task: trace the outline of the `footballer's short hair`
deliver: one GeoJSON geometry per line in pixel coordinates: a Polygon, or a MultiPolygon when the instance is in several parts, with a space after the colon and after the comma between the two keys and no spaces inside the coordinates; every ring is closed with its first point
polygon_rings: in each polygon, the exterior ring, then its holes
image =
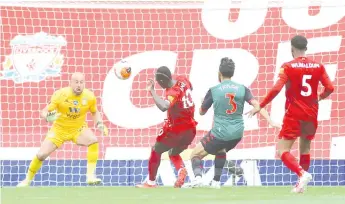
{"type": "Polygon", "coordinates": [[[221,73],[223,77],[233,77],[235,68],[235,64],[233,60],[228,58],[229,57],[224,57],[223,59],[222,57],[219,68],[219,72],[221,73]]]}
{"type": "Polygon", "coordinates": [[[172,77],[171,72],[168,67],[164,66],[162,66],[158,68],[156,74],[159,74],[164,75],[168,78],[171,79],[172,77]]]}
{"type": "Polygon", "coordinates": [[[291,40],[291,46],[292,46],[297,49],[300,50],[305,50],[307,49],[307,45],[308,43],[307,38],[301,35],[298,35],[294,36],[291,40]]]}

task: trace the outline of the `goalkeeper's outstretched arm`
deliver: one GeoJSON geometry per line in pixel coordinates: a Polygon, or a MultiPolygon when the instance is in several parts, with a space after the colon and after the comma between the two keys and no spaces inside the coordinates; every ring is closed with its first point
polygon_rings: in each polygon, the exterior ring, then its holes
{"type": "Polygon", "coordinates": [[[43,110],[41,110],[40,114],[41,118],[49,122],[51,122],[57,119],[60,114],[56,112],[57,107],[62,98],[60,90],[56,91],[55,91],[51,98],[50,102],[47,104],[43,110]]]}
{"type": "Polygon", "coordinates": [[[95,126],[96,124],[97,129],[99,129],[102,133],[103,131],[103,134],[107,136],[108,134],[108,130],[106,126],[104,124],[102,120],[102,117],[99,111],[98,112],[97,108],[95,112],[91,112],[92,114],[93,119],[95,126]]]}
{"type": "Polygon", "coordinates": [[[45,108],[40,111],[40,117],[45,120],[47,116],[48,112],[48,105],[46,105],[45,108]]]}
{"type": "Polygon", "coordinates": [[[97,109],[96,111],[92,113],[92,117],[95,125],[96,124],[97,126],[98,123],[102,123],[102,118],[100,113],[97,109]]]}
{"type": "Polygon", "coordinates": [[[104,135],[108,135],[108,130],[106,126],[104,125],[101,114],[100,113],[97,108],[97,101],[96,97],[93,97],[91,104],[89,109],[92,115],[94,123],[99,130],[103,132],[104,135]]]}
{"type": "Polygon", "coordinates": [[[55,110],[55,108],[50,111],[50,108],[51,104],[48,104],[42,111],[41,109],[40,116],[41,118],[48,122],[52,122],[56,120],[60,115],[60,113],[57,113],[55,110]]]}

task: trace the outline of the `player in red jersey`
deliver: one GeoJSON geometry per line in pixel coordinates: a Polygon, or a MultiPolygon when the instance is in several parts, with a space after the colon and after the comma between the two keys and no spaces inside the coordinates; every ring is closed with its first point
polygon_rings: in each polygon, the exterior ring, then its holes
{"type": "Polygon", "coordinates": [[[195,106],[191,96],[192,86],[190,82],[187,78],[180,76],[173,79],[170,71],[166,66],[162,66],[156,71],[155,78],[159,85],[166,90],[165,99],[160,98],[154,90],[154,81],[150,80],[147,88],[154,100],[158,108],[163,112],[167,111],[167,115],[168,117],[156,140],[156,142],[152,149],[148,164],[149,180],[144,183],[136,186],[143,188],[149,188],[156,187],[156,175],[161,159],[161,154],[169,150],[169,157],[178,172],[178,177],[174,186],[179,188],[183,185],[188,172],[184,166],[183,161],[180,155],[191,143],[194,139],[196,132],[196,127],[197,123],[194,119],[195,106]]]}
{"type": "MultiPolygon", "coordinates": [[[[310,59],[305,56],[305,52],[307,49],[307,39],[303,36],[297,35],[291,39],[291,49],[293,60],[282,65],[279,75],[279,79],[261,103],[259,108],[263,108],[275,98],[285,84],[286,88],[286,101],[285,108],[286,112],[283,121],[283,125],[280,133],[277,147],[280,158],[287,167],[298,175],[299,180],[292,192],[301,193],[312,178],[311,174],[307,173],[310,163],[310,145],[317,129],[318,102],[329,96],[335,90],[327,74],[323,65],[310,59]],[[300,152],[300,159],[298,164],[295,157],[290,152],[292,146],[298,137],[300,142],[299,148],[300,152]],[[323,92],[319,95],[317,93],[319,82],[324,86],[323,92]]],[[[249,116],[255,115],[261,109],[254,109],[249,112],[249,116]]]]}

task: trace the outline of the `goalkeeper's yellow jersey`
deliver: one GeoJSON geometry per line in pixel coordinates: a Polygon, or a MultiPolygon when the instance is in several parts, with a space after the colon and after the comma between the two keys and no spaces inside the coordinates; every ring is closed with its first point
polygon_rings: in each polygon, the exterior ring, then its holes
{"type": "Polygon", "coordinates": [[[75,95],[70,87],[66,87],[58,90],[54,93],[48,106],[48,112],[55,110],[62,115],[54,122],[54,124],[63,128],[80,128],[85,124],[86,118],[88,112],[95,113],[97,110],[97,105],[96,98],[92,91],[84,89],[81,95],[75,95]]]}

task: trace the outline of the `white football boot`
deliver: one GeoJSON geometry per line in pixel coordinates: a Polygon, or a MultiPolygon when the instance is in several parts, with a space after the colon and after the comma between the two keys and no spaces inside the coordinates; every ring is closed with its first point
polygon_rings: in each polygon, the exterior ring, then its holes
{"type": "Polygon", "coordinates": [[[196,177],[193,181],[189,183],[185,183],[182,187],[183,188],[194,188],[203,187],[203,184],[202,177],[198,176],[199,177],[196,177]]]}
{"type": "Polygon", "coordinates": [[[21,188],[24,187],[29,187],[31,183],[32,182],[27,179],[26,179],[17,184],[17,187],[21,188]]]}
{"type": "Polygon", "coordinates": [[[97,185],[101,183],[103,181],[99,178],[98,178],[94,175],[89,175],[87,176],[87,180],[86,180],[88,185],[97,185]]]}
{"type": "Polygon", "coordinates": [[[302,175],[299,179],[298,183],[296,185],[292,190],[292,193],[303,193],[306,188],[308,184],[312,179],[312,175],[309,173],[305,171],[304,171],[302,175]]]}
{"type": "Polygon", "coordinates": [[[222,188],[221,187],[220,181],[218,181],[212,180],[210,183],[209,188],[218,189],[222,188]]]}

